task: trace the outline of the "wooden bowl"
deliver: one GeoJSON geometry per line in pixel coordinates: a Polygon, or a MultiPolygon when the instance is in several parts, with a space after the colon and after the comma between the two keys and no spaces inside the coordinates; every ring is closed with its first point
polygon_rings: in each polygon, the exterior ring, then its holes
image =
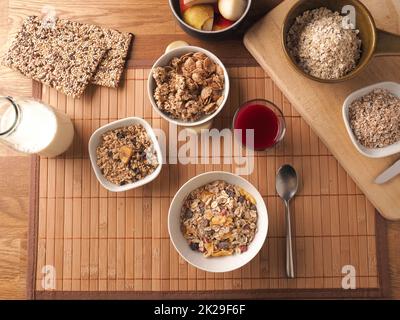
{"type": "Polygon", "coordinates": [[[400,55],[400,36],[396,35],[377,29],[373,17],[367,8],[358,0],[300,0],[293,5],[285,18],[282,30],[282,43],[285,54],[291,66],[297,71],[309,79],[323,83],[336,83],[348,80],[356,76],[363,71],[374,56],[391,55],[400,55]],[[304,13],[305,11],[325,7],[333,11],[342,12],[342,8],[347,5],[354,6],[356,15],[356,27],[360,32],[360,37],[362,41],[362,51],[360,60],[356,68],[346,75],[338,79],[324,79],[318,78],[307,73],[294,61],[289,52],[287,45],[287,35],[296,18],[304,13]]]}

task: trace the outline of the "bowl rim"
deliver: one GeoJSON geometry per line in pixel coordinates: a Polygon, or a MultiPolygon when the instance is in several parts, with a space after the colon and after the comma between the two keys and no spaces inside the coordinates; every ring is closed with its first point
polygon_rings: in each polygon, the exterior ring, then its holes
{"type": "Polygon", "coordinates": [[[332,84],[339,83],[352,79],[359,75],[367,66],[372,59],[376,52],[377,44],[377,30],[376,23],[370,11],[361,1],[357,0],[350,0],[350,2],[357,3],[362,9],[364,13],[368,18],[372,26],[373,34],[371,35],[373,44],[372,43],[371,54],[367,58],[362,64],[358,64],[353,70],[344,76],[338,79],[325,79],[319,78],[307,73],[300,67],[296,64],[289,52],[287,45],[286,37],[287,33],[285,31],[286,27],[291,28],[288,26],[289,18],[297,8],[301,7],[308,0],[299,0],[298,2],[294,3],[287,13],[283,21],[281,28],[281,44],[283,52],[291,67],[293,69],[305,77],[316,82],[332,84]]]}
{"type": "Polygon", "coordinates": [[[372,158],[381,158],[389,156],[400,153],[400,141],[385,147],[381,148],[368,148],[361,145],[356,138],[350,125],[350,120],[348,115],[348,111],[351,103],[363,95],[377,88],[384,88],[388,86],[393,86],[398,87],[400,93],[400,83],[393,81],[383,81],[366,86],[354,91],[347,96],[343,104],[342,109],[342,115],[345,127],[350,139],[358,152],[367,157],[372,158]]]}
{"type": "Polygon", "coordinates": [[[147,91],[149,99],[154,110],[165,120],[178,126],[185,127],[195,127],[209,122],[213,120],[222,110],[227,102],[230,91],[230,81],[228,72],[225,66],[219,58],[213,53],[206,49],[196,46],[187,45],[189,46],[182,46],[163,53],[156,61],[151,68],[148,76],[147,83],[147,91]],[[172,58],[179,56],[175,53],[180,51],[185,50],[197,52],[201,52],[205,54],[212,59],[221,66],[224,71],[224,87],[223,92],[224,94],[224,98],[221,104],[215,112],[203,118],[198,121],[192,122],[186,122],[168,117],[167,115],[158,108],[155,102],[153,89],[151,88],[153,83],[155,88],[155,81],[152,75],[154,68],[160,66],[162,60],[169,56],[172,58]]]}
{"type": "Polygon", "coordinates": [[[222,34],[233,29],[243,21],[248,14],[250,10],[252,4],[252,0],[247,0],[247,5],[245,11],[240,18],[236,21],[230,26],[221,30],[213,31],[200,30],[193,27],[186,23],[175,10],[172,2],[175,0],[169,0],[170,9],[177,20],[190,30],[204,35],[215,35],[222,34]]]}
{"type": "Polygon", "coordinates": [[[147,121],[139,117],[129,117],[121,119],[106,124],[100,127],[93,132],[89,140],[88,149],[92,170],[93,170],[99,183],[106,189],[112,192],[121,192],[126,191],[140,187],[156,179],[160,173],[162,168],[163,158],[162,152],[159,144],[153,129],[147,121]],[[108,181],[100,171],[99,167],[97,166],[95,153],[97,146],[95,141],[103,132],[125,126],[129,122],[142,124],[150,138],[156,151],[159,164],[155,171],[139,181],[121,186],[116,185],[108,181]]]}
{"type": "MultiPolygon", "coordinates": [[[[251,182],[244,178],[238,175],[225,171],[208,171],[194,176],[183,184],[176,193],[171,201],[170,206],[168,212],[168,219],[167,224],[170,240],[178,254],[188,263],[198,269],[208,272],[219,273],[228,272],[239,269],[253,260],[261,250],[265,243],[267,239],[269,227],[269,219],[268,210],[264,200],[262,196],[257,189],[251,182]],[[258,197],[262,200],[260,204],[257,203],[257,208],[259,204],[263,212],[262,214],[265,216],[265,234],[259,235],[262,237],[260,241],[259,248],[256,248],[248,258],[241,264],[237,266],[225,268],[224,270],[211,270],[198,265],[186,258],[177,247],[175,242],[175,238],[172,234],[171,229],[171,213],[172,207],[176,200],[178,196],[182,193],[184,188],[191,184],[198,179],[204,176],[213,175],[217,176],[221,174],[233,176],[234,178],[242,181],[246,184],[248,184],[253,187],[258,197]]],[[[219,180],[216,176],[215,180],[219,180]]],[[[256,232],[260,232],[259,230],[256,232]]]]}

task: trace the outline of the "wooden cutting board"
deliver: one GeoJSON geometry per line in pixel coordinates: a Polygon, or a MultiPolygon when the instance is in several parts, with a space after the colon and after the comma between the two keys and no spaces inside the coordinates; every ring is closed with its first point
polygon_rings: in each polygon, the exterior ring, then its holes
{"type": "MultiPolygon", "coordinates": [[[[341,113],[343,101],[351,92],[371,84],[383,81],[391,81],[400,82],[400,57],[386,57],[374,58],[366,70],[355,79],[339,84],[323,84],[310,80],[294,71],[286,60],[281,44],[281,29],[285,16],[296,0],[286,0],[270,12],[248,31],[244,38],[244,44],[250,52],[278,86],[305,120],[312,128],[358,185],[384,217],[391,220],[400,220],[400,176],[384,185],[377,185],[373,183],[375,177],[392,164],[398,159],[398,155],[381,159],[371,159],[359,154],[351,142],[345,128],[341,113]]],[[[385,0],[394,7],[390,11],[390,17],[393,21],[396,31],[400,33],[400,17],[399,8],[393,1],[385,0]]]]}

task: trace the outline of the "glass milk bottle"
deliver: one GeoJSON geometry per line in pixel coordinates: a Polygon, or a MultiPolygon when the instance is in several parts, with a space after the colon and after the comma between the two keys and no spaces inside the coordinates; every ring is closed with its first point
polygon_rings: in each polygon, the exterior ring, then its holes
{"type": "Polygon", "coordinates": [[[21,152],[32,154],[38,154],[45,157],[54,157],[66,151],[72,143],[74,132],[73,125],[68,116],[47,105],[35,100],[23,98],[0,97],[0,141],[10,146],[14,149],[21,152]]]}

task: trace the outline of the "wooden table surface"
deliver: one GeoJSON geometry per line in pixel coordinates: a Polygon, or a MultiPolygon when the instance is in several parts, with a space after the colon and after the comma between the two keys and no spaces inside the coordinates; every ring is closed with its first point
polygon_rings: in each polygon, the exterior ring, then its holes
{"type": "MultiPolygon", "coordinates": [[[[180,30],[169,10],[167,0],[121,0],[117,2],[110,0],[88,0],[84,2],[75,0],[52,0],[51,4],[59,16],[85,22],[94,23],[134,33],[136,37],[132,52],[132,59],[151,61],[157,58],[162,52],[166,44],[175,39],[187,39],[191,43],[203,46],[216,52],[222,59],[235,58],[249,58],[249,55],[239,40],[234,40],[223,42],[206,43],[190,38],[180,30]]],[[[20,154],[0,145],[0,299],[24,299],[26,288],[27,248],[27,232],[29,197],[30,158],[20,154]]],[[[50,1],[38,0],[0,0],[0,42],[4,50],[24,17],[31,14],[39,14],[43,8],[50,1]]],[[[387,222],[391,289],[391,297],[400,299],[400,257],[398,249],[400,245],[400,223],[387,222]]],[[[0,95],[25,96],[32,96],[31,81],[12,71],[0,66],[0,95]]],[[[400,5],[398,0],[362,0],[368,7],[379,13],[374,15],[379,27],[393,32],[400,29],[400,25],[394,25],[389,13],[394,10],[400,11],[400,5]]],[[[281,0],[256,0],[255,12],[259,14],[277,3],[281,0]]]]}

